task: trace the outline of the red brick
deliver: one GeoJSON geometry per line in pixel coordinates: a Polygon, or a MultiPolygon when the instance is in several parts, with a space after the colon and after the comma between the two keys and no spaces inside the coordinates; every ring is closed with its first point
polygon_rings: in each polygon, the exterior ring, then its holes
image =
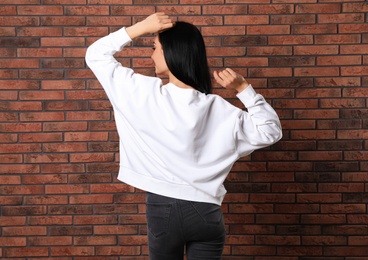
{"type": "MultiPolygon", "coordinates": [[[[76,16],[67,16],[69,17],[61,16],[48,16],[44,17],[41,17],[41,24],[44,26],[85,26],[86,24],[85,18],[84,17],[76,16]]],[[[47,40],[48,39],[41,39],[41,41],[47,40]]],[[[64,42],[66,40],[65,38],[64,42]]]]}
{"type": "Polygon", "coordinates": [[[74,238],[74,244],[78,246],[89,245],[94,245],[98,246],[103,245],[115,245],[117,244],[117,240],[116,236],[78,236],[74,238]]]}
{"type": "Polygon", "coordinates": [[[344,3],[342,7],[343,8],[343,12],[367,12],[368,10],[368,4],[364,2],[360,3],[344,3]]]}
{"type": "Polygon", "coordinates": [[[294,25],[292,28],[292,34],[326,34],[337,33],[337,26],[333,24],[318,24],[314,25],[294,25]]]}
{"type": "Polygon", "coordinates": [[[104,256],[104,255],[111,256],[117,255],[118,256],[129,255],[131,256],[140,254],[140,247],[138,246],[100,246],[96,248],[96,254],[104,256]]]}
{"type": "Polygon", "coordinates": [[[94,16],[96,17],[87,17],[87,21],[86,25],[89,26],[113,26],[130,25],[131,21],[132,20],[128,17],[120,16],[104,16],[102,17],[98,16],[94,16]]]}
{"type": "Polygon", "coordinates": [[[78,196],[72,196],[71,195],[69,204],[109,204],[113,203],[113,195],[109,194],[104,194],[106,195],[96,195],[78,196]]]}
{"type": "Polygon", "coordinates": [[[290,34],[290,27],[286,25],[264,25],[262,26],[252,25],[247,27],[247,34],[252,35],[259,35],[267,34],[271,35],[284,34],[290,34]]]}
{"type": "Polygon", "coordinates": [[[33,257],[37,257],[48,256],[48,249],[44,247],[38,247],[33,248],[23,247],[9,247],[4,250],[4,256],[9,257],[28,257],[32,256],[33,257]]]}
{"type": "Polygon", "coordinates": [[[51,248],[51,256],[93,256],[95,253],[95,249],[92,247],[69,246],[59,247],[56,246],[51,248]]]}
{"type": "Polygon", "coordinates": [[[318,3],[320,4],[297,4],[295,8],[295,12],[298,13],[338,13],[341,11],[341,7],[340,4],[322,4],[318,3]]]}
{"type": "Polygon", "coordinates": [[[302,239],[302,245],[346,245],[347,243],[346,237],[342,236],[303,236],[302,239]]]}
{"type": "Polygon", "coordinates": [[[245,33],[245,26],[218,26],[220,27],[214,26],[210,26],[212,27],[202,27],[202,32],[203,36],[207,36],[232,35],[244,35],[245,33]]]}
{"type": "Polygon", "coordinates": [[[1,67],[12,68],[39,68],[39,61],[36,59],[4,59],[0,60],[0,65],[1,67]]]}
{"type": "Polygon", "coordinates": [[[315,43],[318,44],[345,44],[360,43],[361,38],[360,35],[354,34],[345,35],[341,34],[342,35],[316,35],[315,38],[315,43]]]}
{"type": "Polygon", "coordinates": [[[268,41],[270,45],[290,45],[309,44],[313,44],[313,37],[309,35],[298,35],[286,36],[281,35],[277,36],[270,36],[268,37],[268,41]]]}
{"type": "Polygon", "coordinates": [[[295,15],[284,15],[272,16],[271,19],[271,24],[314,24],[316,21],[316,16],[314,15],[297,15],[293,14],[295,15]]]}
{"type": "Polygon", "coordinates": [[[29,237],[28,240],[30,245],[33,246],[63,246],[72,245],[72,236],[59,236],[55,237],[29,237]]]}
{"type": "Polygon", "coordinates": [[[20,113],[20,121],[64,121],[64,113],[60,112],[32,112],[28,113],[20,113]]]}

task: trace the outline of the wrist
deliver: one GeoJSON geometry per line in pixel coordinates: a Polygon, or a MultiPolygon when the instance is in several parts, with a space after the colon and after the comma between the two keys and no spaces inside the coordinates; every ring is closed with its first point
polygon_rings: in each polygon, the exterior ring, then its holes
{"type": "Polygon", "coordinates": [[[145,34],[144,27],[143,25],[142,27],[142,22],[138,22],[126,28],[127,33],[132,40],[140,36],[145,34]]]}
{"type": "Polygon", "coordinates": [[[248,88],[249,84],[246,82],[244,82],[237,88],[234,89],[239,93],[243,91],[247,88],[248,88]]]}

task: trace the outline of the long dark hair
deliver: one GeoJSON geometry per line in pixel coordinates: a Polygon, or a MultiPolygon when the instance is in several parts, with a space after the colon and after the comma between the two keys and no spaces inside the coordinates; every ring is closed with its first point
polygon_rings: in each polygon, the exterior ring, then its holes
{"type": "Polygon", "coordinates": [[[212,92],[212,86],[204,41],[202,36],[197,27],[189,23],[183,22],[176,22],[175,26],[165,31],[159,33],[158,37],[163,49],[165,60],[169,70],[177,79],[201,92],[208,94],[212,92]]]}

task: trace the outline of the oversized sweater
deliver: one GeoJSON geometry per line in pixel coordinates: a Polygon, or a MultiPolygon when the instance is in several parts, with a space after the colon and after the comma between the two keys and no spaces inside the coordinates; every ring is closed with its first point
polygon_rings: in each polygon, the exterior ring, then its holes
{"type": "Polygon", "coordinates": [[[274,110],[261,95],[255,92],[251,85],[236,95],[248,110],[246,111],[234,106],[220,96],[212,94],[207,95],[196,90],[180,88],[171,83],[165,84],[159,78],[146,76],[136,73],[132,69],[124,67],[112,56],[117,52],[122,50],[131,40],[125,29],[125,27],[98,40],[87,49],[86,58],[87,64],[102,85],[113,107],[115,120],[120,139],[120,166],[118,176],[119,180],[140,189],[165,196],[186,200],[214,203],[220,205],[226,193],[223,183],[234,163],[241,157],[249,154],[256,150],[270,145],[278,141],[282,136],[279,118],[274,110]]]}

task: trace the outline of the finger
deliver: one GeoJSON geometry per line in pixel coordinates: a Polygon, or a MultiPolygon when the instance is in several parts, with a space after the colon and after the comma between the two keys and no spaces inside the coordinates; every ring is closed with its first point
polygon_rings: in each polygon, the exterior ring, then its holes
{"type": "Polygon", "coordinates": [[[226,70],[232,77],[236,78],[237,77],[237,73],[231,69],[230,68],[226,68],[226,70]]]}
{"type": "Polygon", "coordinates": [[[222,79],[222,77],[221,79],[219,75],[216,70],[215,72],[214,70],[213,74],[214,78],[218,84],[223,85],[224,83],[222,79]]]}

